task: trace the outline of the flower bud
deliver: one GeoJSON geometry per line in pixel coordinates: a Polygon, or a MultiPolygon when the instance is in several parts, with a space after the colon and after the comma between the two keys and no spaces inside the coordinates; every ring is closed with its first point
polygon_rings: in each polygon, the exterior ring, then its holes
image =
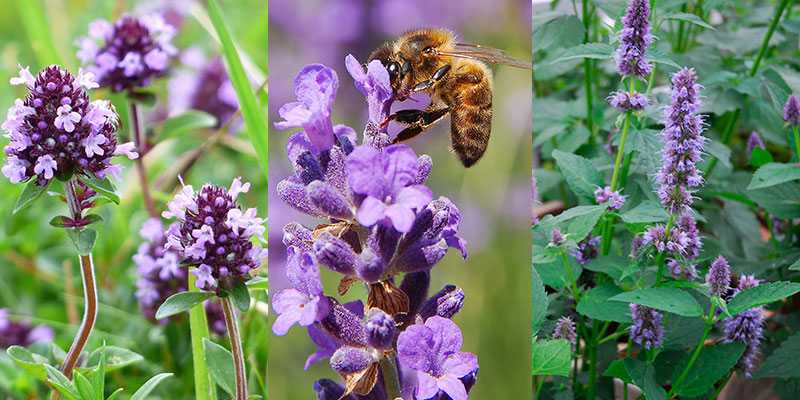
{"type": "Polygon", "coordinates": [[[367,314],[366,327],[367,337],[367,341],[370,347],[383,350],[391,347],[394,338],[395,328],[395,322],[393,318],[381,310],[373,307],[367,314]]]}

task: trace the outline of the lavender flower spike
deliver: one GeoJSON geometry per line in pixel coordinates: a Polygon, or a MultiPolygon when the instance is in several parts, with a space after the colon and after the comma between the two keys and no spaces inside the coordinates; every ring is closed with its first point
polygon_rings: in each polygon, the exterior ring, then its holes
{"type": "MultiPolygon", "coordinates": [[[[755,365],[754,362],[758,355],[758,347],[762,338],[762,331],[764,323],[764,317],[762,313],[763,306],[758,306],[725,320],[725,335],[724,342],[729,343],[729,342],[740,341],[744,342],[747,346],[743,354],[737,364],[735,368],[743,372],[746,378],[750,378],[755,365]]],[[[758,286],[759,282],[754,276],[741,275],[738,286],[734,293],[734,296],[746,289],[758,286]]]]}
{"type": "Polygon", "coordinates": [[[576,326],[570,317],[564,316],[559,319],[556,323],[554,331],[552,335],[552,339],[567,339],[571,344],[574,352],[577,338],[576,330],[576,326]]]}
{"type": "Polygon", "coordinates": [[[650,25],[648,19],[650,15],[650,6],[648,0],[631,0],[631,1],[622,20],[624,27],[619,33],[619,37],[620,45],[613,55],[618,69],[621,75],[628,75],[643,78],[651,73],[653,66],[647,59],[647,47],[654,42],[654,38],[651,33],[650,25]]]}
{"type": "Polygon", "coordinates": [[[473,354],[461,352],[462,340],[462,335],[457,325],[448,319],[437,316],[433,316],[426,321],[424,325],[412,325],[399,335],[397,344],[398,360],[404,366],[417,371],[418,385],[416,389],[416,398],[422,400],[431,399],[441,392],[447,395],[453,400],[467,400],[466,388],[460,378],[468,375],[478,369],[477,357],[473,354]]]}
{"type": "Polygon", "coordinates": [[[791,94],[788,99],[785,105],[784,110],[784,114],[783,118],[788,124],[794,127],[800,126],[800,100],[793,94],[791,94]]]}
{"type": "Polygon", "coordinates": [[[631,314],[634,324],[629,328],[632,341],[643,346],[647,350],[660,347],[663,342],[663,328],[661,325],[663,321],[663,315],[651,308],[632,303],[630,306],[631,314]]]}
{"type": "Polygon", "coordinates": [[[703,183],[703,179],[695,164],[702,160],[703,148],[707,140],[702,134],[704,127],[704,119],[702,115],[697,115],[701,105],[699,92],[701,87],[697,82],[697,76],[693,68],[685,68],[672,75],[671,106],[665,109],[663,123],[665,127],[662,132],[662,141],[664,145],[661,156],[663,165],[656,174],[655,181],[659,185],[658,192],[661,203],[672,214],[680,214],[688,211],[694,199],[694,189],[703,183]]]}
{"type": "Polygon", "coordinates": [[[553,228],[551,232],[551,239],[549,244],[555,247],[559,247],[564,244],[566,238],[563,233],[558,230],[557,228],[553,228]]]}
{"type": "Polygon", "coordinates": [[[706,283],[709,287],[711,294],[722,297],[726,293],[729,288],[731,280],[730,277],[730,267],[727,261],[720,255],[712,264],[709,269],[706,279],[706,283]]]}

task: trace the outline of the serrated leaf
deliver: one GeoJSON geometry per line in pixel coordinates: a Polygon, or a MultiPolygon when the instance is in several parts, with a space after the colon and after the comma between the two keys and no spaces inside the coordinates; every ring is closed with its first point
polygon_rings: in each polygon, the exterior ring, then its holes
{"type": "Polygon", "coordinates": [[[674,20],[683,21],[703,27],[712,30],[717,30],[715,28],[704,21],[698,16],[694,14],[684,13],[670,13],[660,17],[664,20],[674,20]]]}
{"type": "Polygon", "coordinates": [[[618,378],[627,383],[632,383],[632,379],[628,373],[624,363],[624,359],[617,359],[612,361],[612,362],[607,369],[603,374],[603,376],[610,377],[614,377],[618,378]]]}
{"type": "Polygon", "coordinates": [[[570,362],[572,355],[571,344],[565,339],[558,339],[554,340],[541,340],[532,344],[532,375],[550,375],[569,376],[570,372],[570,362]]]}
{"type": "Polygon", "coordinates": [[[800,333],[796,333],[783,341],[778,348],[774,350],[764,363],[756,372],[753,377],[754,379],[769,378],[800,378],[800,348],[800,333]]]}
{"type": "Polygon", "coordinates": [[[78,179],[98,193],[100,195],[118,204],[120,203],[120,197],[114,184],[107,177],[102,180],[90,175],[80,175],[78,179]]]}
{"type": "Polygon", "coordinates": [[[205,358],[209,371],[214,379],[221,388],[231,395],[235,395],[235,384],[234,363],[232,353],[225,348],[203,337],[203,345],[205,352],[205,358]]]}
{"type": "Polygon", "coordinates": [[[747,188],[748,190],[763,189],[783,183],[800,179],[800,167],[794,165],[778,163],[769,163],[762,166],[755,172],[751,181],[747,188]]]}
{"type": "Polygon", "coordinates": [[[79,231],[76,229],[67,229],[67,233],[71,241],[81,257],[82,256],[90,255],[97,239],[97,231],[91,228],[87,228],[79,231]]]}
{"type": "Polygon", "coordinates": [[[162,319],[185,311],[195,306],[212,297],[215,294],[206,292],[188,292],[179,292],[169,297],[159,308],[156,313],[155,319],[162,319]]]}
{"type": "MultiPolygon", "coordinates": [[[[741,342],[733,342],[707,346],[702,348],[697,358],[682,382],[672,389],[674,394],[688,398],[699,397],[713,388],[715,383],[719,381],[737,362],[743,353],[746,346],[741,342]]],[[[672,375],[672,382],[676,382],[687,366],[692,353],[688,353],[675,368],[672,375]]]]}
{"type": "Polygon", "coordinates": [[[763,284],[745,290],[736,295],[728,304],[728,310],[733,317],[740,313],[758,306],[769,304],[800,292],[800,283],[782,281],[763,284]]]}
{"type": "Polygon", "coordinates": [[[151,378],[134,393],[130,400],[145,400],[150,393],[160,382],[169,377],[174,375],[171,373],[161,373],[151,378]]]}
{"type": "Polygon", "coordinates": [[[688,317],[699,317],[703,316],[703,310],[697,300],[688,293],[678,288],[666,287],[653,287],[624,293],[611,297],[610,300],[637,304],[660,310],[688,317]]]}
{"type": "Polygon", "coordinates": [[[600,256],[586,264],[584,268],[592,271],[605,273],[611,277],[616,281],[619,281],[623,272],[630,264],[630,260],[621,256],[613,255],[608,255],[604,256],[600,256]]]}
{"type": "Polygon", "coordinates": [[[652,60],[653,62],[662,64],[667,65],[673,67],[677,69],[683,68],[678,64],[673,61],[669,56],[659,50],[655,48],[650,48],[648,51],[648,58],[652,60]]]}
{"type": "Polygon", "coordinates": [[[589,202],[595,202],[594,194],[595,186],[604,186],[603,176],[588,159],[580,156],[558,150],[553,150],[552,155],[558,166],[563,172],[565,179],[572,190],[577,196],[589,202]]]}
{"type": "Polygon", "coordinates": [[[626,370],[634,384],[641,389],[644,395],[647,400],[666,400],[666,392],[662,387],[657,384],[655,377],[655,371],[653,366],[642,361],[631,358],[627,358],[623,360],[626,370]]]}
{"type": "Polygon", "coordinates": [[[44,186],[40,186],[36,185],[36,179],[32,179],[32,180],[28,182],[19,197],[14,207],[13,214],[15,214],[29,205],[34,201],[39,198],[42,194],[46,192],[47,188],[52,181],[48,181],[48,183],[44,186]]]}
{"type": "Polygon", "coordinates": [[[553,218],[543,218],[540,222],[540,229],[544,229],[549,235],[552,228],[560,225],[562,233],[569,235],[568,239],[573,240],[577,242],[583,240],[592,230],[607,208],[599,204],[598,206],[581,206],[573,207],[553,218]]]}
{"type": "Polygon", "coordinates": [[[9,357],[13,361],[29,374],[42,381],[46,381],[48,376],[46,368],[48,360],[46,358],[34,353],[23,347],[19,346],[11,346],[6,351],[9,357]]]}
{"type": "Polygon", "coordinates": [[[532,337],[536,338],[538,333],[544,324],[546,318],[549,301],[541,278],[535,268],[532,268],[532,337]]]}
{"type": "Polygon", "coordinates": [[[661,205],[653,201],[645,200],[632,209],[620,215],[621,219],[626,223],[649,223],[666,221],[670,218],[668,214],[661,205]]]}
{"type": "Polygon", "coordinates": [[[568,60],[581,58],[600,59],[604,59],[611,58],[615,48],[611,45],[603,43],[584,43],[568,49],[558,58],[550,63],[556,63],[568,60]]]}
{"type": "Polygon", "coordinates": [[[623,291],[612,283],[604,283],[583,293],[581,299],[576,308],[577,312],[590,318],[602,321],[612,321],[626,323],[632,323],[629,306],[621,302],[608,301],[607,300],[623,291]]]}
{"type": "Polygon", "coordinates": [[[213,127],[217,124],[217,120],[215,116],[198,110],[189,110],[181,114],[168,119],[163,125],[159,135],[159,140],[164,140],[182,135],[196,129],[208,128],[213,127]]]}

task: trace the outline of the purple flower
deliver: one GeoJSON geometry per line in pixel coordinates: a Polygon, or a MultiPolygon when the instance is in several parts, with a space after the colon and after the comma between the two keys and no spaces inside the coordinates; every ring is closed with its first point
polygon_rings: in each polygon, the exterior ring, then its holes
{"type": "Polygon", "coordinates": [[[359,223],[365,226],[371,226],[377,223],[387,226],[392,226],[399,232],[405,233],[410,231],[415,219],[415,211],[421,209],[434,199],[432,192],[424,185],[412,184],[419,168],[419,161],[413,150],[404,145],[393,145],[386,148],[382,154],[372,147],[363,146],[357,147],[348,157],[346,166],[348,182],[353,191],[366,197],[361,203],[357,216],[359,223]]]}
{"type": "Polygon", "coordinates": [[[571,343],[573,351],[574,351],[577,340],[576,328],[575,324],[569,316],[565,316],[560,318],[557,322],[552,335],[552,339],[567,339],[569,343],[571,343]]]}
{"type": "Polygon", "coordinates": [[[713,295],[722,297],[728,290],[731,282],[730,273],[730,267],[727,261],[720,255],[711,265],[706,276],[706,283],[709,288],[710,293],[713,295]]]}
{"type": "Polygon", "coordinates": [[[598,204],[602,204],[611,201],[607,209],[609,211],[615,211],[621,209],[624,204],[626,200],[627,196],[623,195],[620,193],[622,189],[615,191],[611,190],[610,186],[606,186],[603,188],[598,187],[594,192],[595,199],[598,204]]]}
{"type": "Polygon", "coordinates": [[[123,16],[112,25],[105,20],[97,20],[89,24],[89,37],[81,38],[75,42],[80,48],[78,56],[89,71],[97,75],[100,87],[109,87],[115,92],[119,92],[148,86],[152,79],[162,76],[166,73],[170,56],[175,55],[177,51],[170,43],[176,32],[174,27],[166,23],[160,15],[154,14],[140,19],[127,15],[123,16]]]}
{"type": "Polygon", "coordinates": [[[454,285],[446,285],[444,288],[429,298],[421,307],[418,314],[424,321],[433,316],[437,316],[450,319],[461,310],[465,297],[464,291],[460,288],[454,285]]]}
{"type": "Polygon", "coordinates": [[[647,48],[655,41],[651,33],[649,23],[650,9],[649,0],[631,0],[622,21],[624,27],[618,34],[620,44],[614,54],[614,58],[620,75],[630,75],[639,78],[643,78],[651,73],[653,67],[647,58],[647,48]]]}
{"type": "Polygon", "coordinates": [[[700,108],[699,92],[702,87],[697,83],[697,78],[694,68],[685,68],[672,75],[671,107],[665,108],[663,123],[665,127],[661,132],[664,145],[661,156],[663,165],[656,173],[655,180],[659,186],[658,193],[662,204],[672,214],[680,214],[688,211],[694,199],[694,189],[703,183],[703,179],[695,164],[702,160],[703,148],[707,140],[702,134],[704,127],[704,117],[696,114],[700,108]]]}
{"type": "Polygon", "coordinates": [[[579,261],[581,265],[585,265],[598,257],[599,253],[598,246],[602,240],[602,236],[594,236],[592,232],[586,238],[577,244],[577,247],[571,248],[570,254],[579,261]]]}
{"type": "Polygon", "coordinates": [[[249,191],[249,183],[242,184],[240,178],[235,178],[229,190],[207,183],[196,194],[191,186],[185,186],[168,205],[169,210],[162,213],[165,218],[176,218],[180,224],[174,226],[167,232],[168,240],[167,247],[177,249],[191,264],[199,267],[190,271],[199,279],[195,283],[197,288],[203,290],[230,289],[232,284],[229,280],[234,279],[245,281],[251,279],[250,271],[261,265],[261,260],[267,253],[260,244],[253,245],[251,238],[255,235],[264,243],[264,220],[256,216],[257,210],[253,207],[243,212],[237,202],[237,198],[240,193],[249,191]]]}
{"type": "MultiPolygon", "coordinates": [[[[758,347],[762,338],[762,331],[764,323],[764,317],[762,313],[763,306],[758,306],[725,320],[725,336],[723,340],[726,343],[737,341],[744,342],[747,346],[743,354],[737,363],[736,368],[744,373],[745,377],[750,378],[754,367],[754,362],[758,356],[758,347]]],[[[759,285],[759,281],[752,275],[741,275],[737,289],[734,292],[734,297],[743,290],[754,287],[759,285]]]]}
{"type": "Polygon", "coordinates": [[[643,236],[644,243],[652,243],[659,252],[668,252],[674,254],[684,254],[689,244],[689,239],[686,234],[679,229],[674,228],[670,230],[669,238],[667,238],[667,232],[666,227],[660,225],[652,227],[648,227],[643,236]]]}
{"type": "Polygon", "coordinates": [[[37,342],[48,342],[53,340],[54,334],[53,329],[45,325],[41,325],[34,327],[28,324],[22,322],[12,321],[8,319],[9,311],[7,308],[0,308],[0,348],[7,348],[15,345],[25,347],[37,342]]]}
{"type": "Polygon", "coordinates": [[[333,127],[331,120],[331,108],[339,86],[337,74],[332,70],[320,64],[312,64],[304,67],[295,79],[295,94],[298,101],[284,104],[279,111],[280,116],[285,120],[274,124],[277,129],[286,129],[292,127],[302,127],[310,141],[319,152],[329,150],[333,147],[335,139],[333,127]]]}
{"type": "Polygon", "coordinates": [[[362,66],[354,56],[348,54],[345,59],[345,65],[348,71],[353,78],[356,87],[366,98],[368,104],[369,114],[369,119],[374,123],[379,125],[387,119],[390,111],[390,107],[394,98],[394,93],[390,82],[389,73],[379,60],[374,60],[368,63],[366,73],[362,66]]]}
{"type": "Polygon", "coordinates": [[[648,98],[643,93],[634,92],[631,94],[624,90],[620,90],[610,94],[607,99],[610,105],[616,108],[621,112],[638,111],[644,110],[649,104],[648,98]]]}
{"type": "Polygon", "coordinates": [[[659,348],[663,342],[663,328],[661,325],[663,321],[663,315],[651,308],[631,303],[630,306],[631,314],[634,324],[629,328],[631,340],[647,349],[659,348]]]}
{"type": "Polygon", "coordinates": [[[748,159],[752,158],[752,153],[755,148],[758,147],[765,150],[767,149],[757,133],[753,131],[748,138],[747,149],[748,159]]]}
{"type": "MultiPolygon", "coordinates": [[[[223,62],[219,57],[207,60],[200,49],[192,48],[181,53],[181,63],[189,68],[179,70],[172,76],[167,84],[168,92],[168,103],[167,110],[170,115],[176,115],[190,109],[203,111],[216,117],[217,121],[216,128],[223,126],[234,114],[239,107],[239,103],[223,62]]],[[[232,127],[230,131],[235,131],[232,127]]]]}
{"type": "Polygon", "coordinates": [[[560,232],[557,228],[553,228],[551,232],[551,237],[550,242],[549,244],[556,247],[559,247],[564,244],[566,238],[563,233],[560,232]]]}
{"type": "Polygon", "coordinates": [[[791,94],[788,99],[784,107],[784,114],[783,118],[790,126],[797,127],[800,123],[800,100],[793,94],[791,94]]]}
{"type": "Polygon", "coordinates": [[[275,294],[272,301],[273,308],[278,315],[272,329],[275,334],[281,336],[286,334],[293,324],[297,323],[301,326],[308,326],[325,318],[329,312],[331,307],[329,300],[324,295],[319,270],[313,257],[310,253],[304,253],[298,254],[298,249],[293,246],[287,249],[289,259],[287,265],[287,275],[294,288],[283,290],[275,294]]]}
{"type": "Polygon", "coordinates": [[[473,354],[461,352],[462,340],[462,335],[457,325],[448,319],[435,316],[428,319],[424,325],[412,325],[399,335],[397,347],[399,362],[417,372],[418,385],[415,394],[418,399],[432,399],[441,391],[455,400],[467,400],[467,393],[464,383],[459,379],[478,369],[477,357],[473,354]]]}
{"type": "Polygon", "coordinates": [[[396,324],[394,318],[378,308],[371,308],[367,314],[366,319],[366,324],[367,342],[370,347],[378,349],[386,349],[391,347],[394,337],[396,324]]]}
{"type": "Polygon", "coordinates": [[[16,99],[14,106],[10,108],[2,128],[11,142],[4,149],[6,163],[2,168],[3,173],[13,184],[35,178],[38,185],[43,186],[55,177],[66,179],[74,173],[90,174],[102,180],[109,174],[116,177],[122,167],[111,165],[111,157],[124,154],[131,158],[138,156],[126,144],[120,145],[118,152],[116,135],[117,125],[116,117],[108,101],[98,100],[90,103],[85,88],[96,86],[92,79],[92,74],[80,72],[76,78],[56,64],[44,69],[34,78],[26,68],[20,67],[20,77],[11,79],[12,84],[23,84],[31,91],[25,99],[16,99]]]}
{"type": "Polygon", "coordinates": [[[698,277],[696,267],[694,264],[688,263],[683,263],[678,260],[671,258],[666,258],[666,264],[668,268],[673,275],[677,277],[683,277],[689,281],[692,281],[698,277]]]}

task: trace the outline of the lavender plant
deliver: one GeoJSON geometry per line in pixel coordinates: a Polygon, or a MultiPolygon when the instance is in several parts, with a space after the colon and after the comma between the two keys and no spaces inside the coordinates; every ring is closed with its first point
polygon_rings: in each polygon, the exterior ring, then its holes
{"type": "Polygon", "coordinates": [[[794,295],[800,291],[796,265],[798,211],[779,207],[777,197],[795,203],[799,196],[793,146],[792,115],[798,107],[790,81],[798,71],[779,60],[796,55],[797,49],[777,38],[788,30],[787,1],[758,9],[771,20],[745,23],[749,28],[737,31],[745,15],[734,9],[695,1],[677,6],[667,2],[630,0],[625,7],[585,1],[580,17],[556,12],[534,22],[534,109],[545,110],[534,114],[534,151],[543,161],[535,170],[547,210],[539,208],[540,222],[533,227],[533,268],[542,283],[534,286],[534,327],[541,326],[533,341],[534,397],[627,398],[635,385],[645,398],[718,398],[726,386],[730,392],[766,388],[787,399],[798,395],[785,371],[793,364],[786,357],[794,348],[793,328],[782,319],[796,311],[794,295]],[[563,314],[576,322],[576,350],[558,341],[563,314]],[[728,89],[747,79],[760,81],[763,92],[728,89]],[[616,20],[610,33],[601,26],[600,11],[616,20]],[[744,31],[756,33],[764,39],[744,46],[744,31]],[[595,93],[611,92],[605,106],[595,93]],[[780,376],[775,385],[757,379],[780,376]],[[737,62],[748,58],[746,67],[737,62]]]}
{"type": "Polygon", "coordinates": [[[313,228],[294,222],[285,226],[283,240],[287,247],[287,276],[293,287],[274,294],[272,304],[277,315],[272,332],[282,337],[295,324],[308,329],[309,337],[322,348],[310,357],[305,365],[330,357],[331,368],[342,376],[345,386],[326,379],[317,381],[313,386],[319,399],[357,398],[441,398],[466,399],[478,372],[477,356],[462,351],[462,337],[458,326],[450,320],[462,307],[465,295],[459,287],[448,285],[430,298],[428,293],[432,270],[452,246],[466,259],[466,242],[457,236],[460,220],[459,209],[447,197],[436,198],[425,183],[432,166],[431,157],[418,155],[405,145],[391,145],[383,121],[387,119],[394,96],[385,67],[375,60],[364,69],[351,54],[344,62],[355,84],[367,100],[369,115],[360,146],[353,128],[331,123],[331,110],[339,83],[336,72],[320,64],[306,65],[294,81],[297,102],[287,103],[280,108],[281,121],[274,124],[279,128],[302,127],[303,131],[293,134],[287,141],[287,154],[295,170],[294,174],[279,183],[277,189],[279,197],[297,211],[324,220],[313,228]],[[366,305],[360,300],[344,304],[325,293],[321,279],[321,269],[331,270],[341,276],[336,293],[342,297],[357,282],[366,289],[366,305]],[[399,287],[394,280],[401,275],[399,287]]]}

